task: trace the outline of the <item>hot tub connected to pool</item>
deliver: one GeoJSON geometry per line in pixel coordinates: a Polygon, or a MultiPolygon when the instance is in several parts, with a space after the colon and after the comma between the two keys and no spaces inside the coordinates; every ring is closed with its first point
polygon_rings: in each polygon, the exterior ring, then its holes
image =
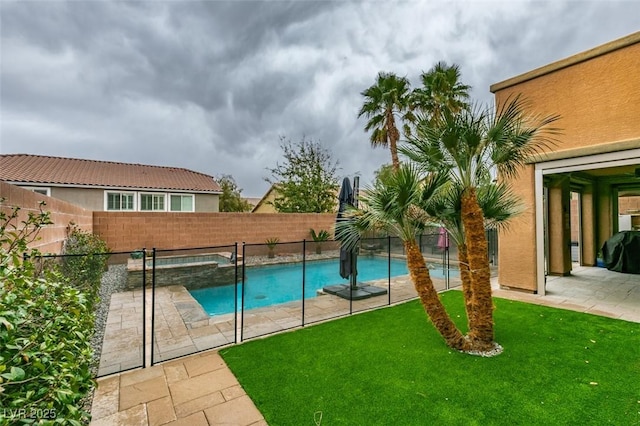
{"type": "MultiPolygon", "coordinates": [[[[236,275],[235,264],[230,261],[230,253],[208,253],[204,254],[198,254],[163,256],[156,257],[155,268],[155,286],[182,285],[189,289],[195,289],[215,285],[233,283],[236,275]]],[[[141,288],[143,276],[143,259],[128,259],[127,268],[127,289],[141,288]]],[[[153,264],[151,259],[147,257],[146,262],[147,285],[151,285],[153,264]]],[[[241,268],[238,268],[238,273],[241,274],[241,268]]]]}

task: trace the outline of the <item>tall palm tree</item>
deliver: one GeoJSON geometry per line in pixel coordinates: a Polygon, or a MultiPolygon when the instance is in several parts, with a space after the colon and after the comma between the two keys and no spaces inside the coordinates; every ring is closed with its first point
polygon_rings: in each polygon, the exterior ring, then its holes
{"type": "Polygon", "coordinates": [[[471,87],[460,82],[460,73],[459,66],[454,64],[450,66],[445,62],[437,62],[429,71],[421,73],[422,87],[415,89],[412,94],[412,102],[416,108],[428,117],[428,121],[433,124],[442,120],[445,112],[456,114],[465,109],[469,108],[469,91],[471,87]]]}
{"type": "Polygon", "coordinates": [[[360,208],[351,210],[344,219],[336,223],[335,236],[349,249],[356,247],[361,236],[367,231],[380,230],[399,236],[403,242],[407,257],[407,264],[409,272],[421,302],[428,316],[449,347],[460,350],[468,350],[468,342],[452,321],[440,300],[431,278],[424,258],[416,241],[416,237],[423,230],[427,217],[425,211],[433,195],[444,182],[445,175],[429,174],[425,180],[415,165],[403,164],[393,173],[379,176],[373,188],[367,188],[359,200],[360,208]]]}
{"type": "Polygon", "coordinates": [[[527,104],[520,96],[508,98],[499,108],[481,111],[463,110],[457,114],[445,110],[441,121],[435,124],[427,119],[420,120],[416,127],[416,134],[402,150],[409,158],[419,163],[427,170],[446,170],[450,178],[460,189],[460,210],[470,277],[470,303],[472,307],[473,326],[468,335],[470,343],[477,351],[488,351],[496,347],[494,340],[493,307],[491,296],[490,274],[484,215],[479,202],[479,179],[484,178],[487,169],[495,166],[502,177],[512,178],[527,160],[553,142],[553,137],[558,131],[551,125],[560,117],[552,115],[545,116],[527,113],[527,104]]]}
{"type": "Polygon", "coordinates": [[[366,132],[372,131],[370,139],[372,146],[390,147],[393,169],[397,170],[399,166],[399,161],[397,153],[397,145],[400,138],[400,133],[397,127],[396,118],[403,122],[403,127],[406,132],[409,123],[413,121],[414,117],[410,107],[410,83],[406,78],[397,76],[392,73],[379,72],[376,83],[361,93],[365,99],[357,117],[364,117],[368,120],[365,127],[366,132]]]}

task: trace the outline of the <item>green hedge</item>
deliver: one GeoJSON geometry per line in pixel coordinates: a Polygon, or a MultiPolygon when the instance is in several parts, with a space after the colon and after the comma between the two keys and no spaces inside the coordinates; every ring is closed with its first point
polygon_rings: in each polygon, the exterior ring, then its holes
{"type": "MultiPolygon", "coordinates": [[[[95,385],[91,372],[92,352],[90,341],[94,325],[94,307],[96,300],[96,293],[85,279],[73,283],[55,267],[43,267],[38,260],[39,253],[27,250],[27,245],[36,238],[41,227],[51,223],[48,213],[30,214],[28,219],[15,226],[19,209],[15,208],[10,214],[0,212],[0,423],[71,424],[87,424],[90,414],[82,409],[82,401],[95,385]],[[26,259],[22,257],[23,252],[29,253],[26,259]]],[[[81,275],[86,272],[85,265],[74,271],[81,275]]],[[[96,273],[91,279],[99,282],[100,276],[96,273]]]]}

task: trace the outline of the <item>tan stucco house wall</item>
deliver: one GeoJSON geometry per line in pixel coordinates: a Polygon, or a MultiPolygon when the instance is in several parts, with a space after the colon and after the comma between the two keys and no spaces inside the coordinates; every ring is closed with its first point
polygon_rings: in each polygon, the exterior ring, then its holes
{"type": "Polygon", "coordinates": [[[278,193],[277,188],[272,184],[263,197],[256,203],[251,212],[254,213],[278,213],[273,204],[278,193]]]}
{"type": "Polygon", "coordinates": [[[632,167],[640,147],[640,32],[628,36],[491,86],[497,104],[503,103],[511,96],[522,94],[530,103],[531,111],[542,114],[559,114],[562,118],[556,123],[562,130],[556,145],[547,150],[548,155],[533,159],[513,182],[514,191],[521,196],[528,209],[500,237],[499,266],[499,284],[504,287],[534,292],[544,291],[541,276],[545,272],[540,257],[544,244],[541,240],[542,232],[548,232],[545,251],[548,255],[548,273],[562,275],[570,273],[571,261],[567,259],[566,239],[570,240],[569,192],[579,183],[581,188],[582,226],[582,264],[594,265],[597,250],[616,228],[612,196],[616,180],[598,181],[600,175],[618,173],[621,182],[630,173],[623,173],[623,167],[632,167]],[[542,187],[547,192],[548,216],[542,211],[542,187]],[[594,170],[588,172],[584,169],[589,167],[594,170]],[[610,168],[604,169],[605,162],[610,168]]]}

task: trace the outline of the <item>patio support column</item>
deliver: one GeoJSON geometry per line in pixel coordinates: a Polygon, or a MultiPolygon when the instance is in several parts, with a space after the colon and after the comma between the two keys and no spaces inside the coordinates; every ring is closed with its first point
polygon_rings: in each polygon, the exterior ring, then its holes
{"type": "Polygon", "coordinates": [[[549,265],[549,275],[570,275],[571,269],[571,234],[570,211],[570,181],[568,175],[564,176],[558,176],[549,187],[549,265]]]}
{"type": "Polygon", "coordinates": [[[499,284],[501,288],[515,289],[533,293],[538,291],[537,277],[544,279],[544,269],[538,272],[536,260],[537,252],[536,244],[538,240],[536,236],[537,216],[543,211],[537,204],[538,200],[542,202],[542,194],[537,199],[538,182],[542,190],[542,174],[535,171],[535,164],[527,164],[521,171],[517,180],[510,181],[513,191],[522,201],[523,205],[533,207],[528,208],[510,222],[508,229],[500,229],[499,234],[498,257],[499,284]]]}
{"type": "Polygon", "coordinates": [[[593,186],[589,185],[581,194],[581,212],[582,216],[581,221],[581,229],[580,231],[582,235],[581,244],[581,253],[582,265],[587,266],[596,266],[596,256],[597,248],[595,230],[596,230],[595,211],[595,200],[593,192],[593,186]]]}
{"type": "Polygon", "coordinates": [[[613,235],[613,205],[612,188],[611,184],[600,181],[597,184],[597,195],[596,199],[597,209],[597,239],[596,246],[599,250],[607,239],[613,235]]]}

